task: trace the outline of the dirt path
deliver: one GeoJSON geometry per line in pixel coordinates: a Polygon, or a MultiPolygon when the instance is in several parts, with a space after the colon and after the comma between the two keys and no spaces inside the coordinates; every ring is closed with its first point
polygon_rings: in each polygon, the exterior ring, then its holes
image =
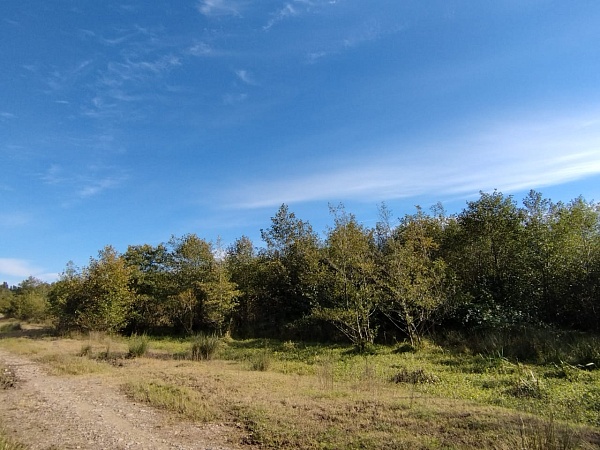
{"type": "Polygon", "coordinates": [[[0,350],[0,363],[10,368],[18,380],[14,388],[0,390],[0,422],[7,434],[32,449],[54,450],[63,449],[210,449],[219,450],[240,448],[227,440],[231,428],[226,425],[200,425],[177,420],[166,413],[129,400],[108,380],[92,376],[70,376],[60,377],[48,375],[42,366],[28,359],[0,350]]]}

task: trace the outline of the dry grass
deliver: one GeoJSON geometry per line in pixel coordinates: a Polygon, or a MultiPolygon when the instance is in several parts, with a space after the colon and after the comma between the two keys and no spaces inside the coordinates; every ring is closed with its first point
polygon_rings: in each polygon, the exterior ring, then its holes
{"type": "Polygon", "coordinates": [[[258,341],[229,341],[222,344],[216,359],[209,361],[192,361],[173,357],[189,351],[190,341],[164,339],[151,342],[154,353],[139,359],[123,359],[120,365],[96,357],[103,352],[126,356],[128,340],[101,335],[60,339],[45,337],[40,339],[20,338],[0,339],[0,347],[33,356],[63,374],[88,374],[122,386],[127,396],[172,413],[175,419],[205,422],[226,422],[239,425],[245,434],[242,443],[257,445],[262,448],[303,449],[365,448],[410,449],[448,448],[481,449],[593,448],[600,444],[600,408],[593,390],[600,378],[595,372],[585,377],[561,377],[556,367],[551,368],[557,377],[544,376],[544,369],[533,369],[504,361],[473,357],[460,359],[433,347],[423,352],[394,353],[392,349],[380,349],[379,354],[366,357],[354,354],[344,348],[258,341]],[[566,422],[560,396],[580,414],[566,422]],[[253,370],[252,363],[268,352],[269,363],[265,370],[253,370]],[[543,386],[545,396],[524,395],[537,386],[543,386]],[[555,416],[543,417],[552,403],[557,405],[555,416]],[[573,401],[583,396],[588,400],[586,409],[573,401]]]}
{"type": "Polygon", "coordinates": [[[134,400],[147,403],[157,408],[177,413],[183,417],[189,419],[204,422],[208,422],[217,419],[217,415],[212,409],[212,405],[202,399],[202,396],[196,391],[192,389],[158,380],[150,381],[141,378],[140,380],[127,382],[123,387],[125,393],[134,400]]]}

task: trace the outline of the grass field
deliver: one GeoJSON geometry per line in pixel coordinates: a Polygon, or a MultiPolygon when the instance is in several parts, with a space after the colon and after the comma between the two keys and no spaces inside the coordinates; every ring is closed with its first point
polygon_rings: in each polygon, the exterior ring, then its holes
{"type": "Polygon", "coordinates": [[[600,370],[582,370],[573,364],[561,361],[525,364],[501,354],[480,352],[428,342],[417,351],[407,345],[374,347],[368,355],[354,353],[352,347],[277,341],[220,339],[203,358],[192,357],[198,339],[157,339],[135,336],[130,339],[98,334],[57,338],[39,329],[11,326],[5,321],[0,326],[0,347],[29,356],[49,366],[54,373],[64,376],[91,374],[118,382],[126,396],[172,413],[182,420],[235,423],[245,431],[245,442],[264,448],[349,449],[449,449],[453,448],[542,449],[597,448],[600,444],[600,370]]]}

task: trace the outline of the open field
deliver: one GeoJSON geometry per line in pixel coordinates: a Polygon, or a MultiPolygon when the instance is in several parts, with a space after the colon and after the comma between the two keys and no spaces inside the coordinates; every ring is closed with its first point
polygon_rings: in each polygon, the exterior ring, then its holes
{"type": "MultiPolygon", "coordinates": [[[[475,448],[513,449],[598,448],[600,446],[600,371],[585,371],[568,364],[527,365],[499,357],[465,352],[457,354],[430,343],[416,353],[410,347],[376,347],[372,355],[356,355],[350,347],[310,345],[295,342],[221,339],[214,353],[191,360],[191,340],[131,338],[102,335],[54,337],[46,329],[0,321],[0,363],[8,373],[16,373],[16,386],[0,389],[0,399],[19,389],[23,395],[32,389],[26,380],[19,380],[19,366],[14,361],[31,361],[40,373],[30,379],[37,386],[45,379],[63,388],[62,395],[94,391],[95,400],[117,412],[104,411],[102,418],[108,420],[120,410],[141,411],[128,431],[156,448],[475,448]],[[144,349],[134,358],[132,351],[145,339],[144,349]],[[203,443],[188,446],[192,435],[203,443]]],[[[27,427],[27,413],[36,421],[35,411],[8,411],[4,400],[0,415],[6,435],[33,448],[62,448],[58,440],[54,447],[32,447],[33,422],[27,427]]],[[[73,416],[73,443],[87,419],[73,416]]],[[[88,437],[81,448],[97,448],[88,437]]],[[[52,433],[51,424],[45,422],[46,437],[52,433]]],[[[113,448],[143,448],[133,444],[113,448]]]]}

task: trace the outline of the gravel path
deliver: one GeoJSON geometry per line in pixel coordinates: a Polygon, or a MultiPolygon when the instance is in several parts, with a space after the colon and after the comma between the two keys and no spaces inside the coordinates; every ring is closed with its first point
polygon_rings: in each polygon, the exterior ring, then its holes
{"type": "Polygon", "coordinates": [[[68,376],[60,377],[47,374],[41,365],[26,358],[0,350],[0,363],[10,368],[17,380],[15,387],[0,390],[0,422],[7,434],[32,449],[56,450],[61,449],[181,449],[209,449],[220,450],[241,448],[227,440],[228,434],[234,434],[228,425],[210,424],[196,424],[179,420],[162,411],[131,401],[120,392],[117,386],[111,385],[109,380],[93,376],[68,376]]]}

